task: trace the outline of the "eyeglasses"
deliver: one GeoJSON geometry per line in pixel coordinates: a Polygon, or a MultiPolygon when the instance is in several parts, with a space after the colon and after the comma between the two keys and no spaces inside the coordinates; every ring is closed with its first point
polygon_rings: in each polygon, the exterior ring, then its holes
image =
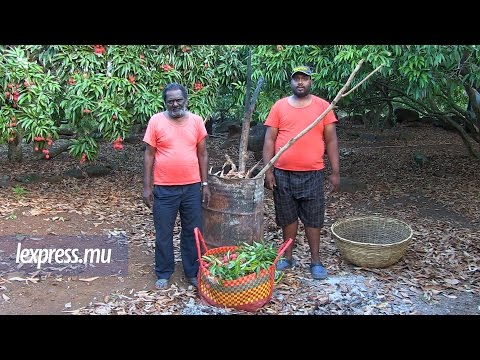
{"type": "Polygon", "coordinates": [[[183,99],[179,99],[169,100],[165,103],[167,103],[167,105],[171,106],[175,104],[176,103],[180,104],[184,102],[186,100],[182,98],[183,99]]]}

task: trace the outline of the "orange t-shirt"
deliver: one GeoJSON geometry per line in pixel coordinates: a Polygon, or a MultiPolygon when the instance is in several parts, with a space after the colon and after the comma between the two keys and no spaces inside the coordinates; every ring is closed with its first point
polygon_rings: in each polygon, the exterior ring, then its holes
{"type": "MultiPolygon", "coordinates": [[[[273,106],[265,122],[265,126],[270,126],[279,129],[278,134],[275,144],[275,154],[294,137],[316,120],[330,104],[326,101],[316,96],[312,95],[312,102],[307,106],[303,108],[298,108],[294,107],[288,103],[288,98],[284,98],[277,101],[273,106]]],[[[325,168],[324,159],[325,146],[323,134],[325,125],[333,123],[337,121],[334,112],[330,111],[316,126],[299,139],[284,152],[274,164],[276,168],[293,171],[304,171],[319,170],[325,168]]]]}
{"type": "Polygon", "coordinates": [[[189,112],[187,120],[178,125],[174,120],[169,119],[162,113],[158,113],[152,116],[148,123],[145,135],[143,141],[156,148],[155,159],[153,167],[153,183],[156,185],[182,185],[195,183],[201,181],[199,163],[197,153],[197,145],[208,135],[202,118],[189,112]]]}

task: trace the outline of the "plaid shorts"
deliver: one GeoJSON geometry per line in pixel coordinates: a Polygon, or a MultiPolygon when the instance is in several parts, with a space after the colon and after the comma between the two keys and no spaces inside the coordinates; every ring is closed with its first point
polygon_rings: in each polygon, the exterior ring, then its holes
{"type": "Polygon", "coordinates": [[[299,218],[305,227],[321,228],[324,223],[324,179],[323,170],[307,171],[290,171],[274,168],[274,175],[276,183],[273,193],[277,225],[283,227],[293,223],[299,218]]]}

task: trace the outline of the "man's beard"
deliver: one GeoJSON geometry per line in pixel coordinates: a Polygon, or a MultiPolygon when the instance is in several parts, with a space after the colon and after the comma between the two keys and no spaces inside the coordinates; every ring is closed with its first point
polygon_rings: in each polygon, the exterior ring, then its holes
{"type": "Polygon", "coordinates": [[[184,107],[175,109],[173,110],[169,110],[168,112],[170,116],[170,117],[174,118],[178,118],[183,117],[186,113],[187,110],[185,105],[184,107]]]}
{"type": "Polygon", "coordinates": [[[304,89],[307,90],[302,93],[297,92],[294,88],[293,91],[293,92],[296,97],[301,98],[305,97],[310,94],[310,89],[304,89]]]}

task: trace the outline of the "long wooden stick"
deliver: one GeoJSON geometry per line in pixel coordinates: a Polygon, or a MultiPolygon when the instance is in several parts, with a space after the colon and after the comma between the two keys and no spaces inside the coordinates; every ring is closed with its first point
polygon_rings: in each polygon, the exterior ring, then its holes
{"type": "Polygon", "coordinates": [[[249,107],[244,116],[242,127],[242,131],[239,148],[239,172],[245,172],[246,168],[246,163],[248,154],[247,150],[248,146],[249,134],[250,124],[253,113],[258,96],[259,96],[261,87],[264,81],[264,80],[261,76],[257,82],[256,88],[251,98],[250,102],[249,107]]]}
{"type": "Polygon", "coordinates": [[[247,123],[247,118],[249,111],[250,107],[251,95],[251,86],[252,82],[251,75],[252,71],[251,66],[251,48],[249,48],[247,62],[246,86],[245,101],[245,108],[244,115],[242,123],[242,128],[239,146],[239,172],[245,172],[245,168],[244,151],[246,154],[248,143],[248,135],[250,127],[250,119],[247,123]]]}
{"type": "Polygon", "coordinates": [[[345,84],[340,90],[337,94],[334,99],[330,104],[318,118],[311,124],[294,137],[288,141],[268,163],[262,169],[255,177],[256,178],[262,177],[271,166],[275,163],[282,153],[288,149],[293,143],[303,136],[321,121],[334,107],[338,101],[345,96],[349,94],[372,75],[380,69],[384,65],[381,65],[373,71],[350,91],[344,95],[344,93],[348,88],[363,64],[364,60],[362,59],[351,74],[345,84]]]}

